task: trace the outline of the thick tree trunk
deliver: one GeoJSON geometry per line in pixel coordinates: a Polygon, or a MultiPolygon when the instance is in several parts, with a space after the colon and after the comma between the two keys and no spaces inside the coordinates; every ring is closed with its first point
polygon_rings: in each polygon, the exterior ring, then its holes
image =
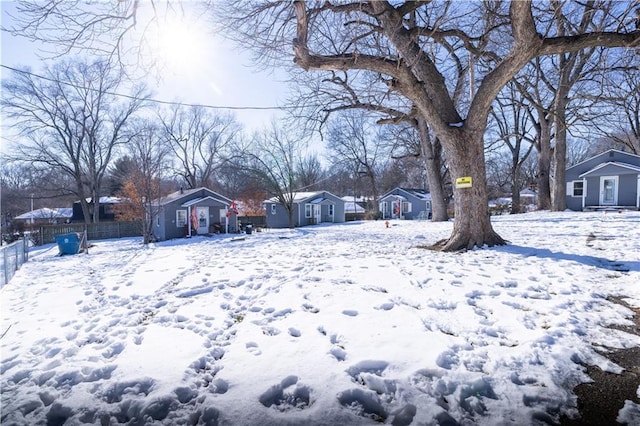
{"type": "Polygon", "coordinates": [[[554,159],[553,165],[554,175],[553,173],[554,178],[552,190],[553,191],[552,202],[552,211],[564,211],[566,208],[566,151],[566,130],[562,130],[558,129],[564,136],[556,135],[556,142],[553,155],[554,159]]]}
{"type": "Polygon", "coordinates": [[[92,223],[98,223],[100,219],[99,213],[100,209],[100,197],[97,191],[98,190],[92,190],[92,199],[93,203],[92,218],[92,223]]]}
{"type": "Polygon", "coordinates": [[[452,251],[467,250],[476,247],[503,245],[507,242],[495,232],[491,224],[488,203],[483,137],[481,132],[474,133],[462,131],[458,132],[450,132],[445,139],[441,138],[448,159],[454,185],[454,193],[455,215],[453,231],[449,239],[438,242],[433,247],[446,251],[452,251]],[[457,178],[471,178],[471,187],[463,188],[456,187],[455,183],[457,178]]]}
{"type": "Polygon", "coordinates": [[[551,128],[550,123],[542,118],[539,123],[540,127],[538,149],[538,174],[537,178],[538,194],[538,199],[537,206],[538,210],[550,210],[551,206],[551,196],[550,177],[552,150],[551,149],[551,128]]]}
{"type": "MultiPolygon", "coordinates": [[[[84,185],[80,178],[75,179],[76,192],[78,196],[85,224],[90,224],[92,216],[91,217],[91,212],[87,198],[85,194],[84,185]]],[[[80,175],[77,172],[76,175],[80,175]]]]}
{"type": "Polygon", "coordinates": [[[92,213],[90,209],[89,203],[86,201],[86,197],[81,197],[80,202],[81,207],[83,212],[84,222],[86,224],[90,224],[92,219],[92,213]]]}
{"type": "Polygon", "coordinates": [[[441,161],[440,150],[434,148],[425,120],[421,118],[417,118],[418,128],[420,137],[421,153],[425,163],[425,168],[431,196],[432,208],[432,221],[436,222],[448,220],[447,205],[441,173],[441,161]]]}
{"type": "Polygon", "coordinates": [[[512,177],[511,189],[512,197],[511,210],[511,214],[517,214],[522,212],[521,206],[520,191],[520,185],[518,177],[512,177]]]}
{"type": "Polygon", "coordinates": [[[566,114],[566,110],[568,102],[568,81],[567,72],[563,71],[561,82],[556,94],[555,111],[555,147],[553,153],[553,174],[554,178],[552,190],[552,211],[564,211],[566,208],[566,140],[567,135],[566,114]]]}
{"type": "Polygon", "coordinates": [[[292,205],[290,206],[286,206],[287,214],[288,214],[289,228],[291,229],[295,228],[295,224],[293,214],[294,206],[292,205]]]}

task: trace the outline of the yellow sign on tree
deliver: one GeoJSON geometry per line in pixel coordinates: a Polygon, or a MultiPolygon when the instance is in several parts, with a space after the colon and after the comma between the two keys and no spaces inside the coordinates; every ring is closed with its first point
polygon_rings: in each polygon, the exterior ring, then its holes
{"type": "Polygon", "coordinates": [[[456,179],[456,188],[468,188],[472,187],[472,178],[469,176],[465,177],[461,177],[456,179]]]}

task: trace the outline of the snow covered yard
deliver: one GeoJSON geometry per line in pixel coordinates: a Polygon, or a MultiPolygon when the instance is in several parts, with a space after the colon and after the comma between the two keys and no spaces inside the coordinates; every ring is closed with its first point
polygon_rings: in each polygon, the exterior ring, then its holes
{"type": "MultiPolygon", "coordinates": [[[[239,241],[225,235],[170,241],[143,247],[138,239],[95,241],[88,255],[59,256],[56,245],[39,248],[0,292],[2,310],[0,328],[2,407],[2,425],[158,424],[167,425],[320,425],[389,423],[394,425],[477,424],[553,424],[563,415],[577,415],[574,385],[590,380],[580,362],[618,373],[622,369],[596,352],[595,348],[626,348],[640,345],[640,337],[607,327],[612,324],[629,325],[632,311],[605,299],[610,295],[620,296],[633,307],[640,307],[640,212],[610,213],[535,212],[522,215],[494,217],[494,228],[511,243],[506,246],[457,254],[433,252],[418,247],[449,236],[452,224],[418,221],[364,222],[254,233],[239,241]]],[[[635,400],[620,408],[619,421],[640,424],[640,385],[635,400]]]]}

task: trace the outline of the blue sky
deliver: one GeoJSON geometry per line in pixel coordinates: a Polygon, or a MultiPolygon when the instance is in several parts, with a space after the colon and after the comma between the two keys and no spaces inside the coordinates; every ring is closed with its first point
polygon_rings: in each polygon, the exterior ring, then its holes
{"type": "MultiPolygon", "coordinates": [[[[283,73],[257,70],[252,64],[250,55],[220,37],[213,36],[206,27],[186,36],[201,43],[184,43],[190,47],[183,49],[178,46],[168,46],[164,55],[173,55],[178,59],[172,63],[168,58],[167,65],[161,72],[161,82],[155,78],[149,79],[147,83],[155,93],[154,98],[164,101],[180,101],[184,103],[239,107],[265,107],[276,106],[282,103],[286,94],[286,86],[281,82],[283,73]]],[[[37,73],[42,70],[42,63],[38,58],[38,46],[27,40],[1,32],[1,65],[17,68],[23,66],[30,66],[33,72],[37,73]]],[[[267,126],[272,118],[279,113],[273,110],[243,110],[232,111],[249,132],[267,126]]],[[[7,13],[15,9],[15,1],[0,1],[2,12],[2,25],[6,27],[11,25],[11,20],[7,13]]],[[[206,23],[193,21],[187,26],[190,31],[206,23]]],[[[11,73],[7,70],[0,67],[2,79],[7,78],[11,73]]],[[[3,135],[9,133],[3,120],[3,135]]],[[[3,137],[2,146],[7,142],[3,137]]]]}

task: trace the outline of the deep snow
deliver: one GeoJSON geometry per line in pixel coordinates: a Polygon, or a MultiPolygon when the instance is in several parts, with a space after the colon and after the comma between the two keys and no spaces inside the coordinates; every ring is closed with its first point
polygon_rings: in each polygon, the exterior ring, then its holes
{"type": "MultiPolygon", "coordinates": [[[[449,236],[452,222],[392,221],[389,229],[380,221],[315,226],[289,230],[272,230],[245,235],[220,235],[163,242],[144,247],[137,238],[93,242],[88,254],[59,257],[57,245],[34,248],[30,259],[1,290],[1,345],[2,425],[157,424],[285,425],[390,424],[396,425],[475,424],[540,424],[557,421],[562,414],[577,415],[573,386],[589,380],[581,363],[591,364],[617,374],[622,369],[593,350],[639,346],[640,338],[606,326],[631,323],[632,311],[606,300],[607,295],[621,296],[633,307],[640,307],[640,212],[534,213],[493,218],[494,227],[510,244],[455,254],[429,251],[418,247],[449,236]]],[[[637,399],[621,407],[619,420],[640,423],[640,386],[637,399]]]]}

